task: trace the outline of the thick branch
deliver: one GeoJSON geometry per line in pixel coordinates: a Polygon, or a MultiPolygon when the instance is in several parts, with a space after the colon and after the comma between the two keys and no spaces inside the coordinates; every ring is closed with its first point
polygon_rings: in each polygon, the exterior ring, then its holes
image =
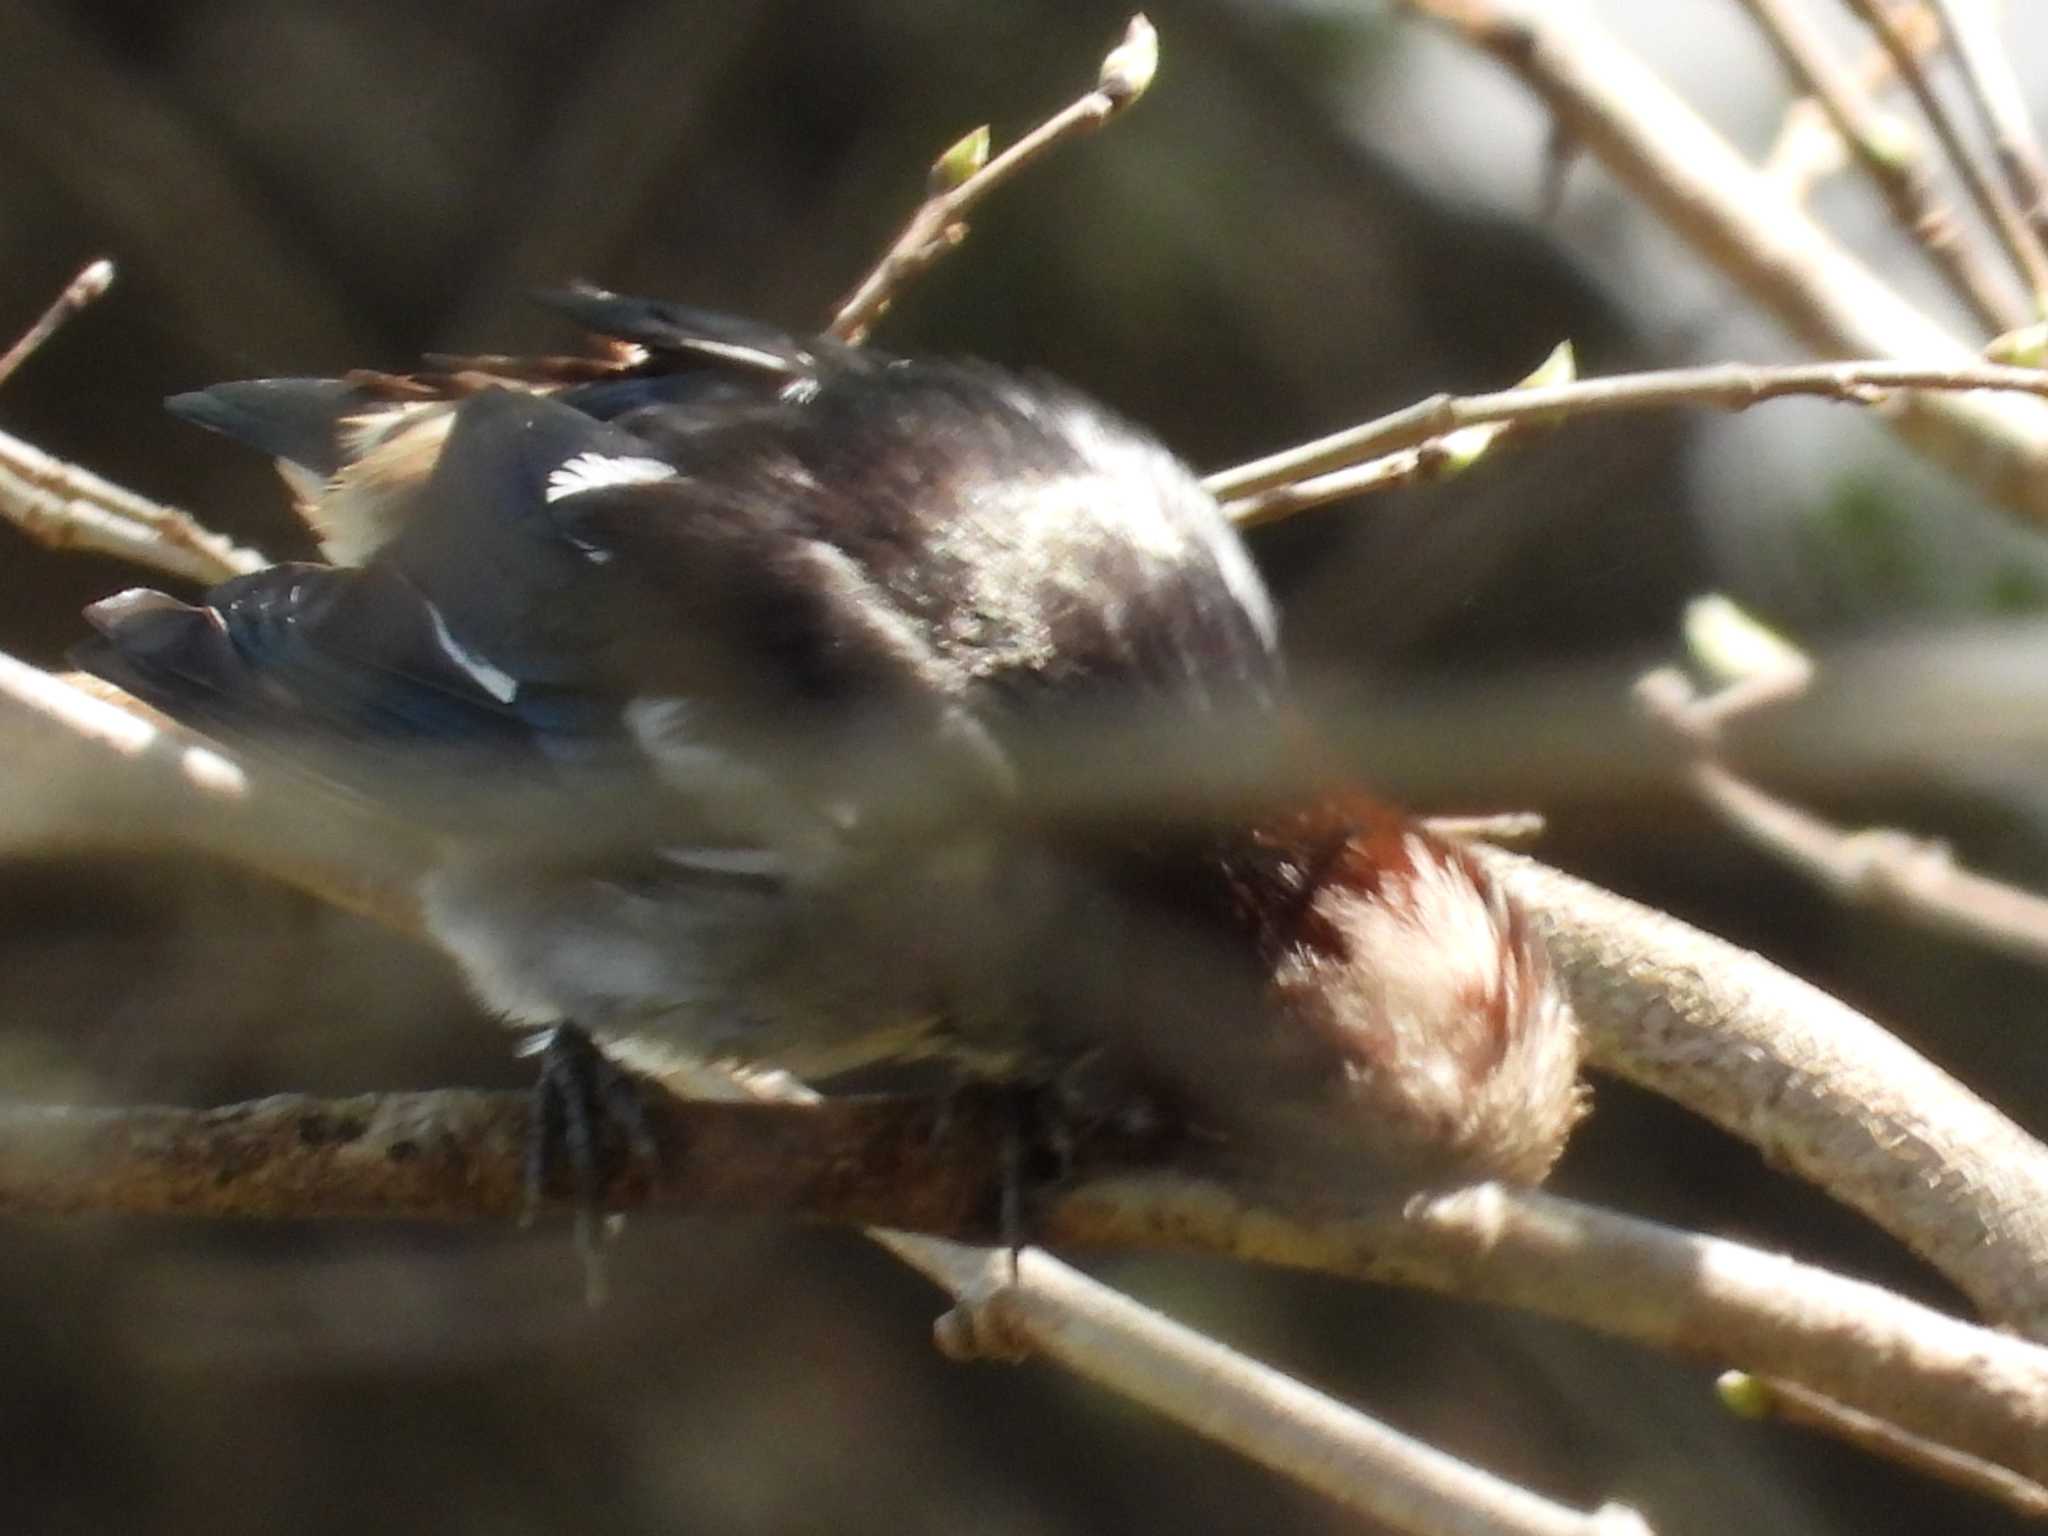
{"type": "MultiPolygon", "coordinates": [[[[1405,1213],[1316,1219],[1261,1206],[1223,1186],[1168,1173],[1097,1174],[1045,1200],[1033,1225],[1055,1243],[1181,1248],[1412,1285],[1564,1317],[1621,1337],[1723,1362],[1767,1362],[1771,1373],[2033,1477],[2048,1473],[2048,1351],[1957,1321],[1878,1289],[1761,1252],[1530,1192],[1485,1186],[1421,1201],[1405,1213]]],[[[0,1210],[21,1214],[131,1213],[278,1218],[504,1219],[521,1211],[528,1095],[450,1091],[326,1101],[290,1096],[212,1110],[0,1110],[0,1210]]],[[[956,1236],[987,1237],[999,1207],[1011,1115],[1000,1093],[963,1095],[939,1115],[928,1099],[835,1099],[799,1105],[648,1098],[649,1121],[662,1157],[653,1170],[620,1160],[601,1194],[606,1206],[777,1211],[956,1236]]],[[[959,1258],[941,1247],[894,1235],[917,1265],[948,1280],[959,1258]]]]}
{"type": "MultiPolygon", "coordinates": [[[[40,1216],[94,1212],[222,1218],[306,1219],[512,1220],[525,1210],[523,1150],[528,1140],[528,1094],[450,1090],[329,1100],[289,1094],[211,1110],[0,1108],[0,1211],[40,1216]]],[[[648,1095],[648,1121],[663,1155],[658,1169],[623,1160],[613,1168],[601,1202],[609,1208],[669,1207],[784,1211],[843,1224],[878,1222],[967,1236],[994,1236],[993,1182],[1003,1121],[999,1106],[964,1095],[941,1128],[930,1100],[839,1098],[811,1103],[711,1102],[648,1095]]]]}
{"type": "Polygon", "coordinates": [[[1582,1018],[1592,1062],[1685,1104],[1865,1214],[1949,1276],[1989,1318],[2043,1339],[2048,1331],[2048,1150],[1984,1101],[1860,1013],[1750,952],[1605,890],[1500,849],[1475,844],[1472,852],[1536,913],[1582,1018]]]}

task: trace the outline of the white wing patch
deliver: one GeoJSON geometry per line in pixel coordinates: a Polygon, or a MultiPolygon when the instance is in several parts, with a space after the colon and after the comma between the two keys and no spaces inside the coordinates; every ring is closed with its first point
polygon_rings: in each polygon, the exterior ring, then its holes
{"type": "Polygon", "coordinates": [[[446,655],[484,690],[501,703],[512,703],[518,691],[517,680],[500,668],[466,648],[454,637],[438,607],[430,603],[427,607],[438,643],[446,655]]]}
{"type": "Polygon", "coordinates": [[[548,477],[544,499],[551,504],[569,497],[600,489],[626,485],[655,483],[678,478],[678,471],[671,465],[650,457],[605,455],[588,452],[575,455],[557,467],[548,477]]]}
{"type": "Polygon", "coordinates": [[[672,846],[659,849],[658,857],[682,871],[760,881],[783,880],[789,875],[789,865],[782,856],[772,850],[737,847],[691,847],[672,846]]]}

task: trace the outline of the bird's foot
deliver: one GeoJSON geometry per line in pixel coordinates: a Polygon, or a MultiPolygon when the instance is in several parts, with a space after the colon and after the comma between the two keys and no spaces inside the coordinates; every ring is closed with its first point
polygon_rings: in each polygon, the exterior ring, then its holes
{"type": "Polygon", "coordinates": [[[642,1085],[637,1076],[611,1059],[583,1029],[565,1022],[537,1032],[523,1046],[520,1053],[539,1057],[540,1071],[534,1087],[525,1156],[525,1224],[532,1224],[559,1169],[566,1168],[574,1202],[576,1247],[584,1265],[587,1301],[601,1305],[607,1287],[601,1244],[618,1231],[622,1218],[605,1214],[601,1206],[607,1172],[626,1156],[651,1171],[659,1166],[660,1154],[646,1109],[642,1085]]]}

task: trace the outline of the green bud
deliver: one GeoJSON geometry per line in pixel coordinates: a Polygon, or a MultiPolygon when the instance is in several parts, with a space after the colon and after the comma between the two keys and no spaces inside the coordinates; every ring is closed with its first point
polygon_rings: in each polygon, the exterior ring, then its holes
{"type": "Polygon", "coordinates": [[[989,157],[991,142],[990,127],[984,124],[969,132],[953,144],[933,163],[928,177],[927,192],[934,195],[950,191],[968,181],[985,166],[989,157]]]}
{"type": "Polygon", "coordinates": [[[1141,97],[1152,82],[1158,66],[1158,42],[1156,30],[1141,12],[1132,18],[1121,43],[1104,58],[1097,87],[1118,108],[1127,106],[1141,97]]]}
{"type": "Polygon", "coordinates": [[[1689,651],[1704,670],[1724,684],[1757,677],[1782,677],[1811,670],[1811,661],[1803,652],[1723,594],[1707,594],[1688,603],[1681,625],[1689,651]]]}
{"type": "Polygon", "coordinates": [[[1723,1406],[1739,1417],[1760,1420],[1770,1418],[1775,1410],[1774,1396],[1768,1386],[1755,1376],[1739,1370],[1728,1370],[1716,1379],[1715,1390],[1723,1406]]]}

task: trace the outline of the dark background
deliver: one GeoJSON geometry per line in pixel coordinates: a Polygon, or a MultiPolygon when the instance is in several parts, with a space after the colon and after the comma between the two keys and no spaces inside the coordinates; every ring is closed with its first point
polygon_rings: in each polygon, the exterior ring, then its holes
{"type": "MultiPolygon", "coordinates": [[[[932,155],[976,122],[1007,139],[1084,87],[1125,17],[1114,5],[470,3],[210,0],[158,8],[0,0],[0,333],[24,325],[87,257],[115,256],[122,281],[0,396],[0,425],[284,557],[309,552],[266,465],[168,420],[159,397],[226,377],[404,365],[422,349],[513,351],[567,340],[521,293],[577,276],[805,327],[821,323],[911,208],[932,155]]],[[[614,1303],[588,1315],[566,1236],[366,1226],[252,1229],[107,1221],[7,1227],[0,1246],[0,1477],[9,1528],[25,1532],[777,1530],[1042,1532],[1347,1528],[1330,1506],[1052,1370],[949,1367],[926,1343],[938,1296],[850,1235],[761,1221],[639,1221],[614,1257],[614,1303]]],[[[1583,166],[1556,222],[1540,217],[1541,144],[1503,125],[1494,172],[1518,189],[1504,204],[1429,174],[1376,133],[1424,65],[1407,33],[1366,13],[1193,1],[1155,6],[1164,67],[1141,108],[998,196],[966,245],[883,322],[888,347],[965,352],[1063,374],[1153,428],[1196,464],[1220,465],[1447,388],[1498,388],[1570,335],[1588,372],[1711,356],[1740,301],[1700,285],[1676,251],[1634,266],[1627,206],[1583,166]]],[[[1778,498],[1725,498],[1724,457],[1774,451],[1673,416],[1578,424],[1445,486],[1318,514],[1256,536],[1254,549],[1287,603],[1297,664],[1405,682],[1495,680],[1566,658],[1637,663],[1669,651],[1684,598],[1720,584],[1818,642],[2036,604],[2038,553],[1947,487],[1924,492],[1974,552],[1946,569],[1911,500],[1923,488],[1860,426],[1792,459],[1778,498]]],[[[211,1102],[258,1094],[524,1081],[440,959],[234,872],[185,861],[43,860],[0,866],[0,1091],[32,1101],[211,1102]]],[[[1211,1263],[1126,1258],[1094,1267],[1176,1315],[1552,1496],[1638,1503],[1662,1531],[1999,1529],[1997,1513],[1819,1441],[1732,1421],[1711,1400],[1711,1374],[1560,1327],[1425,1298],[1211,1263]]],[[[1745,850],[1676,795],[1588,781],[1554,798],[1548,855],[1753,945],[1863,1006],[2035,1126],[2048,1119],[2034,972],[1839,907],[1745,850]]],[[[1677,1111],[1604,1081],[1560,1187],[1953,1299],[1873,1231],[1677,1111]]],[[[1976,862],[2048,883],[2028,805],[1936,780],[1826,786],[1823,810],[1942,831],[1976,862]]],[[[78,606],[137,578],[110,560],[47,553],[0,529],[0,646],[53,665],[81,631],[78,606]]]]}

